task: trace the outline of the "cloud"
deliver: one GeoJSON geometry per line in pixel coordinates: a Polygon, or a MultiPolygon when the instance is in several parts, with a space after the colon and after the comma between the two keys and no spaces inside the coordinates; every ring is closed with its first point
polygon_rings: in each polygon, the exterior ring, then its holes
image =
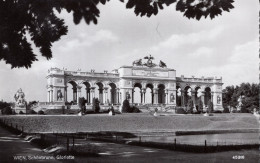
{"type": "Polygon", "coordinates": [[[189,54],[189,56],[194,58],[199,57],[211,57],[209,56],[213,53],[213,49],[208,47],[200,47],[193,52],[189,54]]]}
{"type": "Polygon", "coordinates": [[[117,36],[115,34],[108,30],[99,30],[93,34],[89,33],[80,33],[72,38],[73,39],[66,40],[61,44],[58,45],[60,46],[56,48],[59,50],[65,52],[71,51],[75,51],[75,49],[82,50],[86,48],[88,48],[96,44],[102,43],[103,44],[114,42],[116,42],[119,40],[117,36]]]}
{"type": "Polygon", "coordinates": [[[258,65],[259,60],[257,55],[258,51],[258,40],[254,40],[249,42],[235,46],[230,56],[227,56],[228,63],[222,66],[210,66],[206,68],[208,69],[200,69],[199,72],[201,74],[214,74],[219,76],[220,74],[223,78],[223,81],[225,86],[230,85],[238,85],[242,83],[243,82],[258,83],[258,74],[257,76],[259,70],[258,65]],[[251,66],[254,65],[256,66],[251,66]]]}
{"type": "Polygon", "coordinates": [[[209,30],[205,30],[193,33],[185,34],[174,34],[169,37],[164,41],[158,44],[158,46],[153,47],[153,50],[156,50],[164,48],[171,48],[173,49],[180,48],[183,46],[188,45],[201,44],[206,41],[211,41],[215,39],[224,31],[225,27],[223,26],[218,26],[214,28],[209,30]]]}

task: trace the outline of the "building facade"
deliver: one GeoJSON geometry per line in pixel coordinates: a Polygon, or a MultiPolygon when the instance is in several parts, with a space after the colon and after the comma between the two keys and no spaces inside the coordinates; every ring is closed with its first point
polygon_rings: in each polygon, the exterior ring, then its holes
{"type": "Polygon", "coordinates": [[[212,77],[203,77],[199,78],[193,77],[176,77],[176,70],[167,67],[165,63],[161,61],[158,65],[152,62],[153,58],[154,57],[148,56],[143,59],[147,59],[146,63],[142,63],[142,59],[134,61],[131,66],[123,66],[118,69],[114,70],[110,73],[106,72],[98,73],[93,70],[89,72],[82,72],[81,70],[75,71],[68,71],[64,69],[52,68],[48,70],[47,81],[47,102],[52,103],[58,102],[63,103],[72,101],[77,104],[79,97],[86,97],[88,104],[91,104],[93,98],[98,98],[102,105],[106,105],[110,103],[115,104],[122,104],[123,100],[128,99],[131,103],[140,105],[145,104],[163,104],[169,106],[186,106],[188,102],[188,99],[192,99],[196,106],[201,99],[204,106],[207,106],[209,100],[213,102],[214,110],[222,110],[222,78],[212,77]],[[68,100],[69,92],[73,100],[68,100]],[[69,85],[71,90],[67,90],[69,85]]]}

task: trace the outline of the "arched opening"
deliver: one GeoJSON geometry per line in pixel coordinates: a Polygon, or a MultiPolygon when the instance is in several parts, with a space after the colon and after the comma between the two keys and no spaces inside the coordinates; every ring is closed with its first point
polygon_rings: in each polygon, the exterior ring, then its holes
{"type": "Polygon", "coordinates": [[[101,82],[98,82],[94,84],[95,89],[94,92],[95,92],[94,95],[95,98],[99,98],[98,99],[100,103],[100,104],[104,104],[103,93],[104,86],[103,85],[101,82]]]}
{"type": "Polygon", "coordinates": [[[85,81],[86,82],[83,82],[84,87],[85,85],[85,90],[82,86],[82,97],[84,97],[87,101],[87,103],[91,103],[90,94],[90,88],[91,90],[90,86],[91,87],[89,82],[85,81]]]}
{"type": "Polygon", "coordinates": [[[192,90],[190,86],[186,86],[184,90],[184,106],[187,106],[188,102],[188,101],[191,97],[192,95],[192,90]]]}
{"type": "Polygon", "coordinates": [[[110,83],[109,85],[110,87],[108,91],[108,96],[109,102],[107,103],[116,104],[117,103],[117,99],[116,96],[117,98],[116,85],[114,83],[110,83]]]}
{"type": "Polygon", "coordinates": [[[161,104],[165,104],[165,88],[164,84],[159,84],[158,87],[158,103],[161,104]]]}
{"type": "Polygon", "coordinates": [[[207,107],[208,105],[209,100],[211,100],[211,89],[208,87],[205,88],[205,93],[204,102],[207,107]]]}
{"type": "Polygon", "coordinates": [[[142,85],[139,83],[135,83],[134,86],[132,98],[132,103],[138,104],[142,102],[142,99],[141,101],[142,97],[142,92],[141,94],[142,85]]]}
{"type": "Polygon", "coordinates": [[[149,84],[146,85],[145,101],[145,103],[149,104],[153,104],[153,85],[149,83],[149,84]]]}
{"type": "Polygon", "coordinates": [[[202,91],[200,87],[196,87],[195,90],[195,99],[194,103],[195,101],[195,106],[198,111],[199,107],[201,99],[200,96],[201,98],[201,93],[202,91]]]}
{"type": "Polygon", "coordinates": [[[182,91],[180,86],[177,86],[176,89],[176,104],[177,106],[181,106],[182,104],[182,97],[181,94],[182,96],[181,91],[182,91]]]}
{"type": "Polygon", "coordinates": [[[66,101],[66,102],[70,102],[77,103],[77,85],[75,81],[69,81],[67,85],[67,89],[66,93],[67,92],[65,96],[64,94],[66,101]]]}

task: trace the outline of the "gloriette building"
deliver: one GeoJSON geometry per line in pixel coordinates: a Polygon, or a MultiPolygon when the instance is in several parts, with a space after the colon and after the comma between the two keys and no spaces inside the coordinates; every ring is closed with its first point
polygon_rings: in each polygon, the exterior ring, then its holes
{"type": "Polygon", "coordinates": [[[47,81],[47,99],[48,103],[62,104],[73,101],[75,105],[78,101],[78,97],[85,97],[85,98],[90,106],[93,98],[98,98],[101,104],[102,105],[113,104],[117,105],[122,104],[123,100],[129,99],[130,103],[141,105],[146,104],[156,105],[159,104],[164,104],[168,106],[186,106],[189,98],[193,100],[195,106],[200,99],[206,107],[210,99],[213,102],[214,110],[222,110],[222,78],[212,77],[203,77],[199,78],[195,77],[183,77],[185,76],[176,77],[176,70],[167,67],[165,63],[161,61],[158,65],[152,62],[153,58],[152,56],[146,56],[144,61],[141,59],[134,61],[131,66],[123,66],[118,69],[114,70],[110,73],[106,71],[102,72],[95,72],[95,70],[91,70],[90,72],[84,72],[80,70],[76,71],[68,71],[64,69],[52,68],[48,70],[47,81]],[[71,100],[67,99],[70,95],[71,100]]]}

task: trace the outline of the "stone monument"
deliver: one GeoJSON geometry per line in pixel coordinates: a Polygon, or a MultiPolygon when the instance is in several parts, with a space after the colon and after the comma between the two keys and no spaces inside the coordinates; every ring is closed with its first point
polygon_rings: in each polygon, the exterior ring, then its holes
{"type": "Polygon", "coordinates": [[[14,97],[15,101],[15,108],[14,106],[15,113],[20,113],[20,111],[24,113],[26,113],[26,111],[27,103],[25,99],[25,95],[21,88],[15,93],[14,97]]]}

